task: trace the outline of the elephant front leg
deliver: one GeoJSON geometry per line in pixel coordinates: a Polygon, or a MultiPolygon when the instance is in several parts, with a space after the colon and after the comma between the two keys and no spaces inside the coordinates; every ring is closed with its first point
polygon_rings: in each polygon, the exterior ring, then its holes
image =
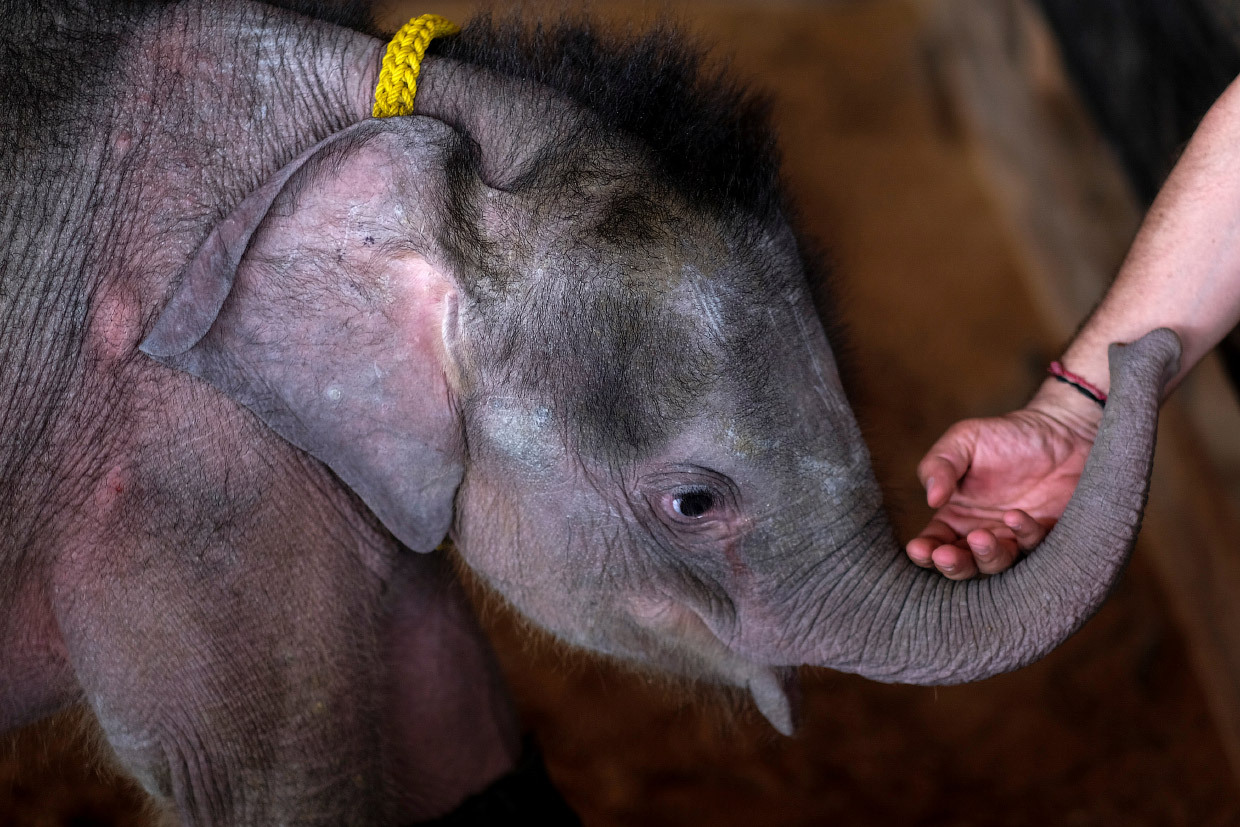
{"type": "MultiPolygon", "coordinates": [[[[0,735],[27,725],[76,703],[80,698],[80,691],[67,659],[63,642],[37,571],[32,567],[5,566],[0,559],[0,665],[0,735]]],[[[0,558],[7,551],[0,542],[0,558]]]]}
{"type": "Polygon", "coordinates": [[[386,609],[383,642],[389,677],[385,737],[400,778],[417,779],[419,783],[398,789],[407,808],[426,817],[444,814],[514,769],[521,752],[516,716],[497,663],[445,555],[404,553],[393,575],[386,609]]]}
{"type": "Polygon", "coordinates": [[[359,523],[305,490],[293,497],[273,483],[252,513],[225,521],[211,515],[209,527],[171,520],[168,531],[109,533],[62,554],[54,577],[56,611],[74,672],[119,761],[155,796],[172,802],[186,824],[270,825],[283,824],[404,824],[440,815],[511,768],[519,751],[513,715],[490,654],[448,572],[427,557],[378,575],[373,560],[395,560],[410,553],[391,546],[374,551],[381,534],[366,535],[359,523]]]}

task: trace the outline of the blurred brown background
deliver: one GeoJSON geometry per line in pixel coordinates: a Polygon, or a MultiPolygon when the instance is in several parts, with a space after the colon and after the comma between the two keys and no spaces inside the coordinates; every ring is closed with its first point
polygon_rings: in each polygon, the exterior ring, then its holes
{"type": "MultiPolygon", "coordinates": [[[[487,617],[527,727],[538,736],[554,779],[588,825],[814,825],[822,823],[940,825],[1240,825],[1240,794],[1236,775],[1238,645],[1230,585],[1240,583],[1228,540],[1234,531],[1236,402],[1210,361],[1167,409],[1149,517],[1132,566],[1104,610],[1060,650],[1033,667],[973,686],[932,689],[881,685],[829,671],[806,673],[806,725],[795,739],[780,738],[739,699],[669,689],[607,665],[524,641],[502,614],[487,617]]],[[[842,0],[817,2],[594,3],[595,14],[628,26],[672,15],[775,97],[775,114],[786,157],[786,175],[808,230],[830,247],[853,351],[855,403],[902,536],[911,536],[928,516],[912,469],[928,445],[957,418],[1003,412],[1023,403],[1064,340],[1116,268],[1138,219],[1137,201],[1064,76],[1059,53],[1040,15],[1027,2],[944,0],[842,0]]],[[[0,753],[0,824],[144,824],[135,792],[88,764],[89,739],[72,715],[17,736],[0,753]]],[[[421,3],[391,10],[393,25],[426,10],[465,20],[479,3],[421,3]]]]}

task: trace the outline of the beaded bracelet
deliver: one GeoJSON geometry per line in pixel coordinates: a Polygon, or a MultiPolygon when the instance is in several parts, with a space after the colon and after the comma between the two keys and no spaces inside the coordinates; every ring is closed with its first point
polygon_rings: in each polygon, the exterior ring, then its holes
{"type": "Polygon", "coordinates": [[[1059,381],[1072,387],[1102,407],[1104,407],[1108,396],[1105,392],[1082,377],[1066,370],[1060,362],[1054,361],[1049,366],[1048,373],[1059,381]]]}

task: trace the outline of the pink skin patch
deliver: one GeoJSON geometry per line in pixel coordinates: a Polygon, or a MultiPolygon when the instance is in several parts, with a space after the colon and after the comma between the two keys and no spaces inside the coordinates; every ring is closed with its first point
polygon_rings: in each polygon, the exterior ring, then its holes
{"type": "Polygon", "coordinates": [[[104,476],[103,480],[95,487],[94,500],[100,512],[105,514],[113,510],[124,497],[130,487],[131,475],[128,469],[120,465],[114,465],[104,476]]]}
{"type": "Polygon", "coordinates": [[[87,353],[105,366],[119,363],[135,354],[141,333],[138,304],[114,287],[98,299],[92,311],[86,345],[87,353]]]}
{"type": "Polygon", "coordinates": [[[738,542],[735,540],[726,542],[723,546],[723,550],[725,558],[729,565],[729,569],[734,576],[738,578],[747,577],[750,573],[750,569],[742,559],[737,548],[738,542]]]}

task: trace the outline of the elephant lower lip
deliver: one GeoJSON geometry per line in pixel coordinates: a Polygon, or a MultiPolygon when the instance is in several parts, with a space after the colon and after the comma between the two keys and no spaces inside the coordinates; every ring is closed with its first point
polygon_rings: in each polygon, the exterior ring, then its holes
{"type": "Polygon", "coordinates": [[[770,666],[751,661],[727,647],[694,610],[670,600],[652,600],[644,597],[630,599],[631,615],[640,625],[666,638],[671,638],[679,648],[687,649],[698,659],[704,662],[720,681],[747,689],[760,712],[777,731],[786,736],[794,734],[800,715],[800,691],[797,666],[770,666]]]}
{"type": "Polygon", "coordinates": [[[749,680],[747,688],[760,712],[775,729],[785,736],[793,736],[801,719],[802,700],[797,667],[757,667],[749,680]]]}

